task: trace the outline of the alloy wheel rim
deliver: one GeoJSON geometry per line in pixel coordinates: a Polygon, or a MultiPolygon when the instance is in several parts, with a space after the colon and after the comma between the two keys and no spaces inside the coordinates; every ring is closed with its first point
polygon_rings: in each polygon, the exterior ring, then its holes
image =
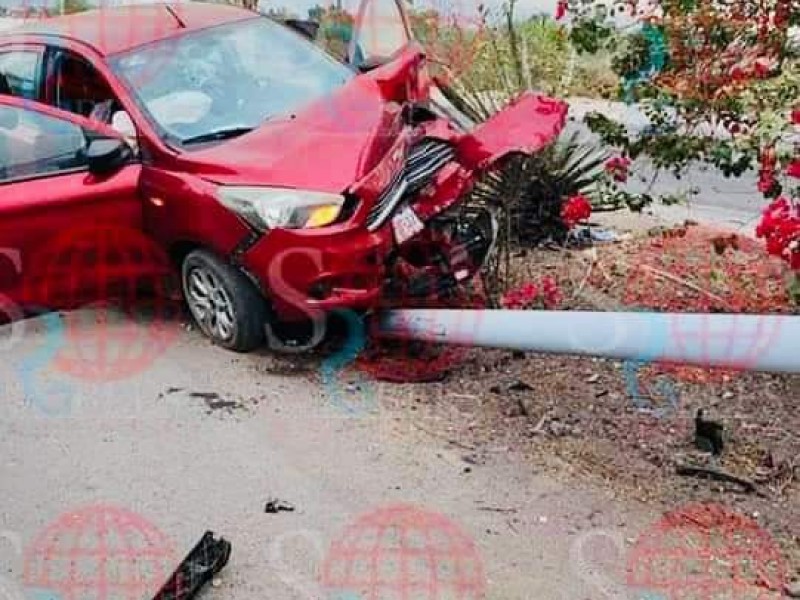
{"type": "Polygon", "coordinates": [[[213,338],[223,341],[227,341],[233,338],[235,326],[233,305],[228,294],[219,280],[211,271],[202,267],[195,267],[187,274],[187,294],[189,307],[193,315],[203,330],[213,338]]]}

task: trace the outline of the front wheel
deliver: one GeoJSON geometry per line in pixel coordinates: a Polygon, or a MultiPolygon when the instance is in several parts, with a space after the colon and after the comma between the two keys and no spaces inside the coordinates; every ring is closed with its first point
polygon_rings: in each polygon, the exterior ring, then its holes
{"type": "Polygon", "coordinates": [[[241,271],[225,263],[210,252],[196,249],[185,258],[182,268],[182,283],[184,295],[191,314],[202,331],[215,343],[225,348],[239,352],[249,352],[264,344],[267,313],[264,299],[252,283],[241,271]]]}

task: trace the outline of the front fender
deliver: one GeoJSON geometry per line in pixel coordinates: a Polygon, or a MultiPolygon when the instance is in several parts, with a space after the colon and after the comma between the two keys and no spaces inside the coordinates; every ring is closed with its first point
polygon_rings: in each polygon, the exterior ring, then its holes
{"type": "Polygon", "coordinates": [[[458,160],[464,167],[475,172],[484,171],[505,157],[511,154],[532,154],[546,147],[556,139],[565,126],[569,106],[564,102],[531,92],[525,92],[506,107],[475,128],[471,133],[463,136],[456,145],[458,160]]]}

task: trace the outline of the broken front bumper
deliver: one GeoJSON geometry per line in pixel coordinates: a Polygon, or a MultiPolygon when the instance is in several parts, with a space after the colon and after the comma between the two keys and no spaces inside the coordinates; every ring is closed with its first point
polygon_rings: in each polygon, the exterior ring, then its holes
{"type": "MultiPolygon", "coordinates": [[[[414,132],[410,131],[399,137],[381,162],[349,190],[352,197],[358,199],[357,207],[345,223],[327,228],[300,230],[276,230],[260,239],[243,255],[243,265],[261,284],[279,317],[289,320],[317,317],[320,313],[340,309],[368,310],[376,308],[384,293],[386,285],[397,273],[393,270],[399,255],[413,265],[440,260],[437,256],[418,257],[439,243],[448,244],[440,229],[440,219],[470,191],[477,177],[509,155],[534,153],[552,142],[565,125],[567,106],[561,102],[529,93],[523,95],[502,111],[467,134],[461,133],[442,120],[432,121],[414,132]],[[392,218],[408,206],[424,224],[424,229],[411,239],[398,241],[392,226],[392,218]]],[[[472,256],[470,277],[479,266],[472,256]]],[[[441,255],[456,261],[448,247],[441,255]]],[[[463,270],[452,264],[454,275],[463,270]]]]}

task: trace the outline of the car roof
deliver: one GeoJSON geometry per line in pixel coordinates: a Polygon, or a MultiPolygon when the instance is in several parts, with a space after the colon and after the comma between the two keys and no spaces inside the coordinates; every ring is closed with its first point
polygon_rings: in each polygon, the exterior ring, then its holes
{"type": "Polygon", "coordinates": [[[82,42],[92,46],[102,55],[111,55],[153,42],[181,35],[187,32],[250,18],[258,17],[256,13],[235,6],[191,1],[178,3],[134,4],[101,8],[69,15],[47,18],[28,23],[2,36],[52,36],[82,42]]]}

